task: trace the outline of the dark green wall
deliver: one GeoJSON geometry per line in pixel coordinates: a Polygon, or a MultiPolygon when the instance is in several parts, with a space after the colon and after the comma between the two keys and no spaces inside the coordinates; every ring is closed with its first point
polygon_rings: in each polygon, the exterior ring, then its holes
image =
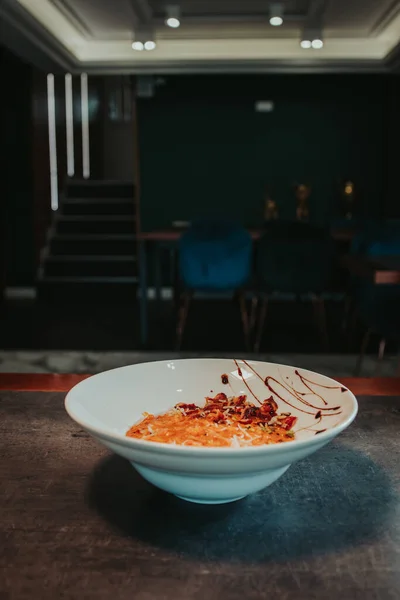
{"type": "MultiPolygon", "coordinates": [[[[335,187],[338,177],[352,177],[358,186],[361,212],[372,216],[383,214],[399,217],[398,174],[398,134],[400,123],[400,99],[399,78],[375,75],[261,76],[168,76],[151,99],[139,99],[138,110],[141,160],[142,212],[142,229],[170,226],[173,220],[189,220],[196,216],[217,211],[241,219],[245,225],[255,225],[261,221],[265,185],[269,186],[273,196],[278,202],[281,216],[294,215],[294,198],[290,186],[298,179],[312,182],[311,214],[314,221],[327,221],[336,211],[335,187]],[[256,100],[273,100],[276,108],[272,113],[262,114],[253,111],[256,100]]],[[[2,239],[5,249],[7,285],[32,285],[35,278],[32,166],[31,67],[0,47],[0,65],[2,77],[1,112],[1,136],[2,176],[0,184],[2,239]]]]}
{"type": "Polygon", "coordinates": [[[0,65],[2,86],[1,113],[1,132],[0,139],[2,162],[2,175],[0,184],[3,225],[4,244],[5,278],[6,286],[23,285],[32,285],[34,281],[34,237],[33,214],[33,199],[31,134],[32,130],[31,113],[31,68],[9,52],[0,47],[0,65]]]}
{"type": "Polygon", "coordinates": [[[382,214],[386,190],[386,179],[389,77],[381,75],[284,75],[278,76],[259,75],[255,76],[172,76],[165,79],[165,84],[157,87],[154,98],[138,100],[138,112],[140,137],[142,230],[170,226],[173,220],[189,220],[198,215],[218,212],[238,218],[246,225],[258,224],[262,218],[264,190],[267,185],[278,203],[281,217],[294,217],[295,204],[292,185],[295,181],[309,181],[314,189],[310,198],[311,218],[317,222],[326,222],[338,212],[336,190],[339,178],[350,177],[356,182],[359,196],[359,213],[370,216],[382,214]],[[257,100],[272,100],[276,106],[272,113],[256,113],[254,107],[257,100]]]}

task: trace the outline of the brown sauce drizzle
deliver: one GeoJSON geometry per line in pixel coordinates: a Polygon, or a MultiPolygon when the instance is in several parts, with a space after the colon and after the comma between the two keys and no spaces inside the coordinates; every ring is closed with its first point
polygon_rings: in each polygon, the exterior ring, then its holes
{"type": "MultiPolygon", "coordinates": [[[[245,385],[251,394],[259,404],[261,404],[260,400],[258,398],[254,393],[244,378],[242,372],[236,359],[234,359],[235,364],[237,368],[238,373],[242,380],[245,385]]],[[[246,361],[242,361],[246,364],[247,365],[246,361]]]]}
{"type": "MultiPolygon", "coordinates": [[[[326,406],[328,404],[327,403],[325,399],[308,385],[309,383],[313,383],[301,375],[298,371],[299,370],[295,370],[295,374],[300,378],[300,380],[305,387],[312,393],[316,395],[326,406]]],[[[321,386],[325,388],[328,386],[321,386]]]]}
{"type": "Polygon", "coordinates": [[[340,388],[341,393],[347,392],[348,390],[344,387],[340,385],[330,386],[332,385],[325,385],[318,383],[315,382],[307,378],[303,375],[302,375],[296,368],[295,373],[300,379],[303,384],[308,389],[315,395],[321,398],[322,402],[323,401],[326,405],[327,403],[324,398],[315,392],[315,390],[311,389],[308,384],[314,385],[324,389],[330,389],[335,390],[335,389],[339,390],[340,388]]]}
{"type": "MultiPolygon", "coordinates": [[[[340,406],[333,407],[321,408],[309,402],[302,397],[302,393],[298,391],[288,383],[283,383],[271,376],[267,376],[264,380],[262,377],[247,361],[243,360],[247,367],[264,383],[271,393],[275,394],[279,399],[293,408],[295,408],[307,414],[313,414],[315,413],[300,408],[292,404],[284,398],[271,386],[270,381],[271,381],[281,387],[301,403],[310,408],[320,411],[336,411],[340,409],[340,406]]],[[[310,388],[310,393],[320,398],[320,395],[310,388]]],[[[326,406],[327,401],[323,400],[326,406]]],[[[326,388],[331,386],[322,386],[326,388]]],[[[338,390],[341,386],[337,386],[338,390]]],[[[296,375],[299,372],[295,371],[296,375]]],[[[319,385],[316,382],[315,385],[319,385]]]]}
{"type": "MultiPolygon", "coordinates": [[[[286,385],[275,378],[269,375],[265,380],[265,384],[271,392],[271,393],[275,394],[284,402],[306,414],[313,414],[315,413],[303,409],[290,403],[287,399],[283,398],[269,382],[271,381],[281,387],[290,394],[297,400],[308,408],[316,410],[320,412],[325,411],[329,411],[329,414],[324,414],[324,416],[333,416],[341,413],[337,411],[341,408],[340,406],[330,407],[324,407],[322,408],[311,403],[304,399],[301,394],[292,386],[286,385]]],[[[320,396],[315,393],[314,395],[318,397],[320,396]]]]}
{"type": "MultiPolygon", "coordinates": [[[[306,414],[313,415],[315,419],[321,422],[324,417],[336,416],[342,413],[341,406],[329,407],[327,402],[320,393],[314,390],[311,386],[319,387],[324,389],[339,390],[343,393],[349,391],[344,387],[339,385],[335,386],[321,384],[311,380],[304,376],[296,369],[294,372],[309,392],[301,392],[288,382],[284,383],[269,375],[265,379],[245,360],[241,360],[264,384],[272,394],[279,398],[282,402],[295,409],[306,414]],[[312,410],[307,410],[293,404],[279,394],[273,385],[282,387],[292,398],[312,410]],[[325,407],[319,407],[306,400],[303,396],[314,396],[324,403],[325,407]]],[[[259,404],[262,404],[245,379],[241,369],[237,360],[234,359],[238,374],[250,393],[259,404]]],[[[307,430],[314,431],[316,435],[327,431],[327,429],[315,430],[308,426],[297,431],[307,430]]],[[[225,372],[221,377],[222,384],[226,385],[230,382],[228,376],[225,372]]],[[[286,375],[286,380],[291,379],[286,375]]]]}
{"type": "Polygon", "coordinates": [[[298,407],[290,402],[278,393],[274,387],[270,384],[270,380],[271,381],[281,387],[290,394],[296,399],[303,404],[310,407],[315,409],[317,408],[306,401],[298,394],[295,389],[291,389],[284,384],[280,382],[275,378],[271,376],[265,378],[264,382],[267,387],[271,393],[276,395],[281,401],[295,409],[299,410],[303,413],[313,415],[315,412],[308,411],[298,407]]]}
{"type": "Polygon", "coordinates": [[[340,389],[341,393],[348,391],[347,388],[344,387],[340,385],[333,385],[335,386],[321,384],[308,379],[303,374],[302,376],[296,368],[295,373],[298,377],[299,376],[302,381],[307,381],[307,382],[322,388],[327,389],[340,389]]]}
{"type": "MultiPolygon", "coordinates": [[[[300,411],[305,414],[314,415],[315,419],[321,422],[322,418],[330,416],[336,416],[342,413],[341,406],[329,407],[327,401],[317,392],[310,386],[314,386],[326,389],[336,389],[344,392],[348,390],[341,385],[334,386],[321,384],[311,380],[304,376],[297,369],[294,374],[299,378],[301,382],[310,392],[301,392],[288,382],[284,383],[269,375],[264,379],[254,368],[254,367],[245,360],[242,362],[264,383],[271,393],[278,397],[281,401],[295,409],[300,411]],[[276,386],[280,386],[284,390],[294,399],[302,404],[307,408],[300,408],[289,401],[276,391],[276,386]],[[303,397],[307,395],[313,395],[325,404],[324,408],[317,406],[308,401],[303,397]]],[[[243,381],[254,397],[258,400],[243,377],[242,372],[236,360],[235,361],[239,373],[243,381]]],[[[314,431],[315,435],[326,431],[326,429],[314,431]]],[[[286,377],[287,381],[290,378],[286,377]]],[[[305,429],[311,429],[308,427],[305,429]]]]}

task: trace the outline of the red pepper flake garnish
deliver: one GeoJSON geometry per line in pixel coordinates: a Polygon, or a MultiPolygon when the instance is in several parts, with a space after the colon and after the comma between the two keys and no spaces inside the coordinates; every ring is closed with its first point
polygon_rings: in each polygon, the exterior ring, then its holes
{"type": "Polygon", "coordinates": [[[266,404],[270,405],[274,412],[275,410],[275,413],[278,409],[278,406],[272,395],[267,399],[263,401],[265,402],[262,404],[266,404]]]}
{"type": "Polygon", "coordinates": [[[194,403],[180,403],[176,405],[176,409],[177,408],[187,411],[195,410],[197,409],[197,405],[194,403]]]}
{"type": "Polygon", "coordinates": [[[215,401],[226,401],[227,399],[227,398],[226,394],[222,393],[218,393],[213,399],[215,401]]]}
{"type": "Polygon", "coordinates": [[[227,374],[223,374],[222,376],[221,374],[221,378],[222,384],[224,384],[225,385],[229,383],[229,379],[227,374]]]}
{"type": "Polygon", "coordinates": [[[282,427],[287,430],[291,430],[297,420],[297,417],[289,416],[290,417],[286,417],[282,424],[282,427]]]}

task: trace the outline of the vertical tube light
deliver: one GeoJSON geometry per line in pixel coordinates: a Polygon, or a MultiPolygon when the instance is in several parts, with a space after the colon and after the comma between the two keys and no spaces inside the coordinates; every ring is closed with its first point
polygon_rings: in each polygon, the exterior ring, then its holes
{"type": "Polygon", "coordinates": [[[74,141],[74,128],[73,105],[73,83],[71,74],[65,74],[65,95],[66,117],[66,134],[67,156],[67,173],[69,177],[73,177],[75,173],[74,141]]]}
{"type": "Polygon", "coordinates": [[[49,149],[50,175],[51,209],[54,211],[58,210],[59,199],[58,196],[58,180],[57,157],[56,130],[55,96],[55,91],[54,74],[47,74],[47,92],[48,114],[49,149]]]}
{"type": "Polygon", "coordinates": [[[89,109],[88,86],[88,77],[86,73],[81,73],[81,106],[82,128],[82,150],[83,172],[83,179],[90,179],[90,149],[89,126],[89,109]]]}

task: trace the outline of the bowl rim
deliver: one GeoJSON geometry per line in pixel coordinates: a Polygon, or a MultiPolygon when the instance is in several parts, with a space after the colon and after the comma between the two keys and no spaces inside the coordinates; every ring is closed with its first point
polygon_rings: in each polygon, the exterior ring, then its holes
{"type": "MultiPolygon", "coordinates": [[[[97,373],[76,384],[66,395],[64,405],[66,411],[72,420],[99,438],[134,449],[158,454],[161,452],[172,455],[209,455],[213,453],[220,455],[239,456],[249,454],[265,453],[274,454],[280,453],[286,448],[294,450],[316,445],[323,441],[327,442],[347,428],[354,420],[358,412],[358,402],[351,390],[334,379],[317,372],[290,365],[247,359],[246,362],[258,365],[272,365],[277,368],[301,369],[302,373],[323,377],[346,390],[352,403],[352,410],[349,416],[341,423],[310,439],[295,440],[282,444],[266,444],[254,446],[235,447],[199,446],[189,446],[144,440],[128,437],[122,434],[113,432],[105,428],[92,425],[79,418],[75,413],[73,407],[73,395],[78,388],[87,386],[93,378],[100,378],[109,374],[124,370],[132,369],[139,366],[148,366],[156,364],[164,364],[172,362],[190,362],[235,360],[230,358],[221,358],[204,357],[200,358],[174,358],[158,361],[152,361],[122,366],[97,373]]],[[[236,360],[240,362],[245,359],[237,358],[236,360]]]]}

